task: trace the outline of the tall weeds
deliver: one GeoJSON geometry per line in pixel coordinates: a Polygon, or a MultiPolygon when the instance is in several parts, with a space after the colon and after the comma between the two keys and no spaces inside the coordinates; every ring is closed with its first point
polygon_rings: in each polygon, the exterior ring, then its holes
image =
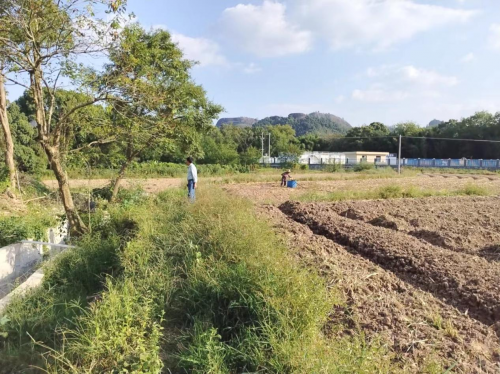
{"type": "Polygon", "coordinates": [[[31,362],[52,373],[114,373],[123,372],[146,373],[172,372],[207,373],[269,372],[282,373],[374,373],[391,371],[390,358],[385,350],[376,344],[367,344],[361,335],[332,338],[325,335],[325,326],[329,325],[328,331],[340,331],[342,327],[329,322],[331,313],[343,302],[334,290],[328,289],[322,278],[313,271],[301,267],[292,259],[282,241],[265,222],[255,216],[250,202],[232,197],[216,188],[201,192],[196,204],[187,203],[183,191],[173,190],[120,210],[112,221],[122,222],[121,227],[134,227],[134,234],[124,241],[110,229],[103,228],[83,246],[80,254],[68,254],[53,264],[43,288],[12,306],[8,313],[11,318],[8,342],[15,349],[14,341],[27,332],[31,333],[44,322],[42,316],[33,316],[31,324],[28,314],[36,310],[37,298],[52,297],[38,302],[42,307],[40,313],[62,304],[60,314],[51,311],[43,334],[33,335],[32,350],[44,354],[31,362]],[[103,253],[86,248],[92,243],[103,253]],[[104,253],[110,254],[110,262],[104,253]]]}

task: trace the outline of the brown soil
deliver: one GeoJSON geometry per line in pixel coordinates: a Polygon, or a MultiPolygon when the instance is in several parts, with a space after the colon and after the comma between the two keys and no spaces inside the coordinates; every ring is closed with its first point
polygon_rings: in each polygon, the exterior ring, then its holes
{"type": "Polygon", "coordinates": [[[327,208],[345,217],[366,222],[372,225],[387,228],[405,233],[437,246],[455,251],[467,253],[483,257],[491,261],[500,261],[500,197],[463,197],[443,198],[438,198],[341,202],[328,205],[327,208]]]}
{"type": "MultiPolygon", "coordinates": [[[[185,178],[127,178],[122,181],[121,187],[126,188],[131,188],[141,186],[145,192],[152,193],[157,193],[172,188],[185,187],[186,183],[185,178]]],[[[92,189],[105,187],[111,183],[110,179],[70,179],[70,187],[75,189],[88,188],[92,189]]],[[[294,177],[299,178],[317,179],[320,180],[326,177],[331,177],[331,173],[317,173],[313,174],[294,174],[294,177]]],[[[200,177],[199,185],[202,186],[213,183],[219,183],[224,181],[225,177],[207,177],[209,178],[200,177]]],[[[42,181],[49,189],[56,189],[58,185],[56,180],[48,179],[42,181]]],[[[276,176],[277,182],[279,185],[279,176],[276,176]]],[[[264,173],[262,176],[267,177],[264,173]]]]}
{"type": "MultiPolygon", "coordinates": [[[[133,188],[139,186],[143,188],[145,192],[152,193],[157,193],[170,188],[181,187],[185,184],[184,179],[178,178],[158,178],[156,179],[124,179],[122,182],[122,188],[133,188]]],[[[72,179],[70,183],[71,188],[81,189],[82,188],[88,188],[92,189],[97,188],[101,188],[110,185],[110,179],[94,179],[90,180],[78,179],[72,179]]],[[[43,182],[48,188],[53,189],[57,188],[58,185],[56,180],[44,180],[43,182]]]]}
{"type": "Polygon", "coordinates": [[[249,199],[257,203],[263,203],[280,204],[290,200],[296,200],[302,195],[316,192],[323,193],[343,191],[371,191],[390,186],[413,187],[438,191],[443,190],[457,190],[472,184],[472,185],[485,188],[494,193],[500,194],[500,179],[496,178],[492,180],[485,178],[474,179],[475,176],[463,176],[463,178],[452,178],[421,176],[414,177],[396,178],[366,179],[366,176],[361,175],[359,179],[328,181],[303,182],[298,179],[298,188],[294,189],[284,188],[279,187],[279,180],[275,183],[259,183],[243,185],[229,185],[224,187],[226,191],[249,199]]]}
{"type": "Polygon", "coordinates": [[[309,204],[287,203],[281,206],[281,210],[297,221],[307,225],[315,232],[351,249],[356,253],[370,260],[387,270],[391,271],[404,281],[433,294],[444,302],[456,308],[487,325],[500,323],[500,283],[500,263],[489,262],[478,257],[445,249],[425,243],[412,236],[342,217],[331,210],[327,204],[309,204]]]}
{"type": "Polygon", "coordinates": [[[396,355],[396,360],[404,372],[420,373],[430,369],[433,363],[441,363],[444,369],[454,366],[453,372],[466,373],[497,373],[500,369],[499,363],[500,343],[493,330],[430,293],[401,278],[360,255],[357,249],[342,246],[322,235],[317,235],[306,225],[299,223],[282,213],[277,207],[265,206],[258,210],[272,221],[275,227],[284,234],[291,250],[303,262],[309,266],[318,269],[328,281],[329,285],[341,291],[345,297],[346,306],[332,312],[331,323],[337,325],[340,321],[345,327],[344,333],[349,334],[355,331],[362,331],[369,339],[380,338],[389,345],[396,355]]]}

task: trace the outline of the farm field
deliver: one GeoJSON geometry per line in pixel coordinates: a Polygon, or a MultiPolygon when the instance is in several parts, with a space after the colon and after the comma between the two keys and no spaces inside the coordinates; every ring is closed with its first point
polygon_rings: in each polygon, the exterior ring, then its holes
{"type": "MultiPolygon", "coordinates": [[[[271,185],[279,184],[281,177],[279,171],[270,170],[266,170],[261,172],[231,175],[220,177],[205,177],[201,176],[200,183],[205,184],[243,184],[268,183],[271,185]]],[[[396,178],[397,174],[391,171],[387,172],[382,171],[371,173],[336,173],[314,172],[301,172],[293,174],[294,178],[304,182],[368,179],[379,179],[396,178]]],[[[184,187],[186,182],[184,178],[125,178],[122,182],[122,188],[128,188],[141,187],[145,192],[152,193],[157,193],[171,188],[184,187]]],[[[110,179],[100,178],[102,179],[71,179],[70,184],[71,188],[77,189],[92,188],[101,188],[110,184],[110,179]]],[[[53,189],[57,188],[57,181],[54,179],[46,179],[42,181],[47,187],[53,189]]],[[[412,172],[411,176],[417,174],[412,172]]]]}
{"type": "Polygon", "coordinates": [[[355,198],[357,193],[362,197],[364,193],[374,192],[380,189],[397,186],[403,188],[426,191],[432,193],[443,193],[456,191],[471,186],[478,187],[490,194],[500,194],[500,179],[495,176],[472,175],[448,176],[444,177],[439,175],[420,175],[398,178],[384,177],[372,178],[368,175],[363,178],[359,178],[331,181],[301,181],[297,178],[299,183],[297,189],[280,188],[279,182],[255,183],[243,185],[230,185],[224,186],[225,190],[258,203],[269,203],[274,204],[281,203],[291,200],[329,200],[329,194],[341,193],[346,195],[341,198],[350,200],[350,192],[355,198]]]}
{"type": "MultiPolygon", "coordinates": [[[[500,369],[500,289],[499,233],[500,181],[496,176],[478,175],[454,176],[378,173],[306,173],[293,175],[299,182],[298,189],[280,188],[277,175],[266,173],[201,179],[196,204],[187,203],[182,179],[128,179],[116,203],[99,200],[97,211],[85,217],[93,231],[76,243],[78,248],[47,265],[47,275],[41,288],[14,302],[7,311],[0,357],[0,372],[24,372],[28,366],[42,367],[50,372],[81,372],[96,367],[96,372],[108,372],[117,367],[127,368],[131,359],[143,372],[270,372],[421,373],[498,373],[500,369]],[[109,349],[112,336],[119,350],[109,349]]],[[[74,189],[88,188],[88,181],[71,181],[74,189]]],[[[105,187],[110,180],[92,180],[92,188],[105,187]]]]}
{"type": "Polygon", "coordinates": [[[326,331],[332,338],[361,331],[370,339],[381,339],[395,355],[394,359],[405,372],[443,372],[451,368],[450,372],[465,373],[497,373],[500,368],[500,285],[500,249],[499,218],[500,198],[496,196],[444,196],[410,199],[390,199],[328,202],[328,194],[347,188],[358,191],[369,191],[392,186],[419,188],[429,190],[456,190],[473,185],[487,190],[489,194],[497,195],[500,187],[498,180],[491,178],[459,178],[436,176],[421,176],[392,180],[303,182],[298,189],[281,189],[271,184],[233,185],[223,187],[230,193],[251,199],[259,212],[275,229],[283,234],[288,248],[304,266],[318,270],[330,286],[341,290],[345,304],[332,312],[326,331]],[[311,200],[319,202],[299,202],[311,200]]]}

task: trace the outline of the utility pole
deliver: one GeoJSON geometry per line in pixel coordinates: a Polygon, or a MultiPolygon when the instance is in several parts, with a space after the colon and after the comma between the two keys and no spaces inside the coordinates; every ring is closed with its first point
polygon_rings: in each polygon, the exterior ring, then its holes
{"type": "Polygon", "coordinates": [[[262,158],[264,158],[264,136],[262,131],[261,136],[261,144],[262,146],[261,145],[262,158]]]}
{"type": "Polygon", "coordinates": [[[402,137],[403,136],[399,135],[399,144],[398,161],[398,174],[401,174],[401,162],[402,144],[402,137]]]}
{"type": "Polygon", "coordinates": [[[269,152],[268,155],[270,159],[271,155],[271,133],[267,134],[269,135],[268,152],[269,152]]]}

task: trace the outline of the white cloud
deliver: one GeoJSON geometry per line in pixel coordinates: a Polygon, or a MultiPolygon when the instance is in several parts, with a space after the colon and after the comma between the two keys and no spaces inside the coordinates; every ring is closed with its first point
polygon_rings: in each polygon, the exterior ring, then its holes
{"type": "Polygon", "coordinates": [[[343,103],[345,101],[345,97],[344,95],[340,95],[336,97],[335,100],[336,103],[339,104],[343,103]]]}
{"type": "Polygon", "coordinates": [[[365,47],[377,49],[384,49],[411,38],[418,34],[441,26],[468,21],[476,12],[468,10],[448,8],[443,6],[424,4],[418,3],[412,0],[291,0],[293,20],[299,23],[303,28],[313,31],[316,36],[324,38],[334,49],[358,47],[365,47]]]}
{"type": "Polygon", "coordinates": [[[199,66],[207,66],[211,65],[224,66],[228,66],[229,64],[227,60],[220,50],[220,46],[215,42],[209,39],[203,38],[195,38],[176,33],[172,33],[172,40],[178,44],[180,49],[183,51],[186,58],[192,60],[199,62],[199,66]]]}
{"type": "Polygon", "coordinates": [[[286,9],[285,5],[273,1],[265,0],[262,5],[248,5],[240,4],[234,7],[225,9],[218,24],[218,28],[222,36],[235,45],[250,53],[262,57],[275,57],[306,52],[311,46],[313,40],[309,31],[302,30],[297,26],[289,22],[286,17],[286,9]]]}
{"type": "Polygon", "coordinates": [[[462,57],[461,61],[464,63],[469,63],[475,60],[475,56],[474,53],[468,53],[468,54],[462,57]]]}
{"type": "Polygon", "coordinates": [[[497,50],[500,50],[500,24],[493,24],[490,26],[490,30],[489,43],[490,48],[497,50]]]}
{"type": "Polygon", "coordinates": [[[405,66],[400,69],[400,71],[404,79],[411,82],[422,85],[427,86],[454,86],[458,84],[458,79],[453,76],[448,76],[442,75],[432,70],[419,69],[411,65],[409,66],[405,66]]]}
{"type": "Polygon", "coordinates": [[[400,101],[405,99],[410,95],[406,92],[402,91],[395,91],[380,89],[375,88],[377,87],[373,87],[368,89],[364,90],[357,89],[352,92],[352,98],[359,101],[372,102],[391,102],[400,101]]]}
{"type": "Polygon", "coordinates": [[[254,74],[262,71],[262,69],[254,63],[250,63],[243,68],[243,72],[247,74],[254,74]]]}
{"type": "Polygon", "coordinates": [[[454,86],[458,84],[458,79],[453,76],[442,75],[433,70],[418,68],[412,65],[401,66],[395,65],[384,65],[377,68],[368,68],[365,75],[370,78],[382,78],[396,83],[405,84],[411,83],[411,84],[429,87],[450,86],[454,86]]]}
{"type": "Polygon", "coordinates": [[[395,65],[386,65],[376,68],[368,68],[364,75],[372,81],[366,89],[357,89],[353,91],[352,98],[359,101],[372,102],[395,102],[404,100],[408,98],[421,98],[434,99],[442,96],[441,91],[446,88],[456,86],[459,82],[457,78],[453,76],[442,75],[435,71],[416,67],[412,65],[401,66],[395,65]]]}

